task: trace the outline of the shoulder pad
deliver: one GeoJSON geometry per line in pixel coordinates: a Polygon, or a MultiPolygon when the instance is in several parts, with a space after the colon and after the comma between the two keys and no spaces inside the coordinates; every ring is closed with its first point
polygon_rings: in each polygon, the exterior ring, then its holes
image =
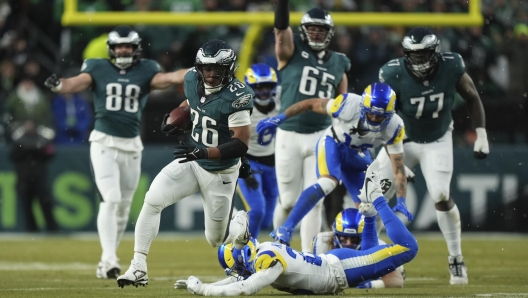
{"type": "Polygon", "coordinates": [[[256,272],[270,268],[277,264],[277,261],[281,263],[283,267],[283,272],[285,271],[287,267],[287,263],[279,252],[275,250],[261,250],[257,255],[255,262],[255,268],[256,272]]]}

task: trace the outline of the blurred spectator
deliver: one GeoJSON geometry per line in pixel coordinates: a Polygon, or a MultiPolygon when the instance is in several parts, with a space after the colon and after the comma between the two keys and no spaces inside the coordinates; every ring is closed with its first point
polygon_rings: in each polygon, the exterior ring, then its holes
{"type": "Polygon", "coordinates": [[[10,138],[8,131],[9,115],[7,105],[7,99],[10,93],[14,90],[16,82],[17,70],[13,62],[9,60],[3,60],[0,64],[0,145],[7,143],[10,138]]]}
{"type": "Polygon", "coordinates": [[[15,165],[15,170],[17,175],[16,190],[18,199],[21,203],[23,212],[25,216],[26,229],[30,232],[36,232],[38,229],[33,211],[33,204],[35,200],[39,203],[44,215],[46,223],[46,229],[51,232],[56,231],[58,227],[53,216],[53,204],[50,190],[47,179],[48,164],[54,153],[54,147],[52,143],[54,132],[49,128],[43,126],[39,126],[32,120],[26,120],[23,125],[16,129],[12,134],[13,144],[10,156],[15,165]]]}
{"type": "Polygon", "coordinates": [[[27,120],[30,119],[34,120],[39,125],[43,125],[47,127],[51,127],[52,123],[50,104],[43,94],[31,78],[24,77],[13,92],[8,96],[7,109],[11,117],[10,124],[12,131],[16,130],[20,126],[27,120]]]}
{"type": "Polygon", "coordinates": [[[109,59],[109,56],[107,46],[108,32],[111,30],[109,30],[97,37],[91,40],[90,41],[87,45],[83,52],[83,60],[95,58],[102,58],[109,59]]]}
{"type": "Polygon", "coordinates": [[[56,94],[52,101],[52,109],[55,122],[56,134],[55,143],[63,145],[84,144],[88,144],[88,132],[90,131],[92,124],[92,112],[86,100],[79,94],[56,94]]]}
{"type": "Polygon", "coordinates": [[[510,80],[508,94],[513,99],[519,101],[523,101],[527,98],[528,88],[528,25],[524,24],[519,24],[514,27],[513,37],[508,42],[504,44],[502,51],[507,57],[509,61],[509,74],[510,80]]]}

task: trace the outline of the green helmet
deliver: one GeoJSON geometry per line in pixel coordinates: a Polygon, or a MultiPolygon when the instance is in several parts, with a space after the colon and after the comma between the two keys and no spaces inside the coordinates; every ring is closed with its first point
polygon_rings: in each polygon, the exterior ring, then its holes
{"type": "Polygon", "coordinates": [[[438,38],[430,29],[422,27],[416,27],[409,32],[404,38],[402,42],[405,57],[406,65],[415,75],[421,78],[426,78],[434,69],[438,61],[439,46],[440,42],[438,38]]]}
{"type": "Polygon", "coordinates": [[[118,67],[124,69],[128,67],[138,60],[141,54],[142,49],[140,44],[141,40],[138,33],[129,26],[119,26],[109,32],[107,42],[107,49],[110,57],[114,64],[118,67]],[[115,46],[119,44],[129,44],[133,46],[133,51],[131,56],[117,56],[114,50],[115,46]]]}
{"type": "Polygon", "coordinates": [[[334,23],[332,18],[329,13],[325,10],[318,8],[313,8],[303,15],[301,22],[300,31],[301,39],[305,42],[315,51],[321,51],[325,49],[330,43],[331,39],[334,34],[334,23]],[[323,41],[321,42],[313,41],[307,31],[307,26],[320,26],[325,27],[328,31],[323,41]]]}
{"type": "Polygon", "coordinates": [[[212,64],[221,66],[222,72],[219,74],[221,81],[220,85],[216,86],[205,86],[212,92],[216,92],[234,79],[234,74],[236,69],[235,64],[236,56],[232,47],[224,41],[216,39],[214,39],[201,46],[197,53],[195,61],[195,68],[203,82],[203,66],[212,64]]]}

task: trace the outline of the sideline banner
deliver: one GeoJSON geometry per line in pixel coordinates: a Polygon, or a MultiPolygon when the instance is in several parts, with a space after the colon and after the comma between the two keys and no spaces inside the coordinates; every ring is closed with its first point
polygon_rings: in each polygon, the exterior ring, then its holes
{"type": "MultiPolygon", "coordinates": [[[[471,149],[455,149],[454,154],[454,170],[451,186],[451,194],[460,209],[463,230],[482,231],[500,230],[509,231],[527,231],[528,221],[527,199],[528,183],[528,147],[504,147],[494,146],[486,160],[475,160],[471,149]]],[[[49,180],[54,201],[54,215],[61,229],[68,231],[96,231],[97,206],[99,201],[90,169],[89,146],[72,147],[57,147],[57,152],[49,167],[49,180]]],[[[0,146],[0,231],[25,231],[24,221],[22,212],[16,198],[16,176],[9,158],[9,148],[0,146]]],[[[160,170],[173,159],[171,146],[147,146],[143,152],[142,171],[138,189],[135,194],[130,216],[128,230],[133,231],[133,227],[143,203],[143,199],[151,182],[160,170]]],[[[201,196],[197,194],[165,209],[162,213],[160,231],[198,231],[204,228],[201,196]]],[[[415,221],[408,225],[413,230],[437,230],[436,217],[433,201],[429,197],[419,167],[414,169],[417,181],[408,186],[407,206],[415,216],[415,221]]],[[[40,208],[37,204],[33,207],[39,215],[38,222],[43,225],[40,208]]],[[[244,208],[238,196],[235,203],[238,208],[244,208]]]]}

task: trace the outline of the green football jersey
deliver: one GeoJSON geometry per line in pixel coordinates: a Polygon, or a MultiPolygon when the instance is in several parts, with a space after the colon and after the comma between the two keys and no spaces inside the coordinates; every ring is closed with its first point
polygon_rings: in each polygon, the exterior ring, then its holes
{"type": "MultiPolygon", "coordinates": [[[[315,52],[305,43],[301,40],[300,36],[294,35],[294,52],[287,65],[279,71],[281,88],[281,105],[280,112],[283,113],[287,108],[296,103],[303,100],[316,97],[331,99],[335,98],[337,88],[343,79],[344,73],[350,69],[351,64],[349,58],[343,54],[332,51],[328,51],[323,59],[318,58],[315,52]]],[[[302,133],[311,133],[325,129],[331,124],[331,118],[326,115],[323,115],[310,111],[288,119],[280,125],[280,129],[302,133]]]]}
{"type": "MultiPolygon", "coordinates": [[[[193,124],[193,128],[191,132],[191,143],[200,148],[207,148],[216,147],[224,143],[231,141],[231,134],[229,128],[229,116],[236,112],[246,110],[252,110],[254,93],[252,89],[235,78],[218,92],[205,96],[203,91],[199,91],[201,82],[198,74],[193,67],[185,76],[184,91],[191,109],[191,117],[193,124]]],[[[208,159],[197,160],[197,163],[206,170],[211,171],[218,171],[226,169],[236,164],[240,158],[233,159],[217,160],[206,160],[208,159]]]]}
{"type": "Polygon", "coordinates": [[[379,77],[380,81],[387,83],[393,88],[397,96],[397,111],[404,122],[407,137],[414,142],[423,143],[429,143],[437,140],[443,136],[449,128],[452,121],[451,110],[455,101],[456,86],[465,71],[464,61],[458,53],[444,52],[439,55],[438,63],[430,79],[422,81],[412,74],[404,64],[404,58],[395,59],[388,62],[380,69],[379,77]]]}
{"type": "Polygon", "coordinates": [[[132,138],[137,137],[140,133],[140,127],[142,112],[146,104],[152,78],[160,71],[159,65],[153,60],[141,59],[129,68],[125,70],[116,67],[107,59],[89,59],[84,61],[81,71],[90,74],[93,81],[92,86],[95,117],[94,129],[112,136],[127,138],[132,138]]]}

